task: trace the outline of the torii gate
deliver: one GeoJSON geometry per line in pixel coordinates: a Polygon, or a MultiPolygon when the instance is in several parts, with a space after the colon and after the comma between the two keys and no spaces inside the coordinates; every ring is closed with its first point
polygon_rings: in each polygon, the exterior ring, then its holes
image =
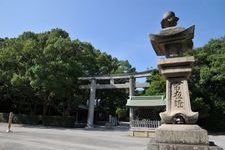
{"type": "MultiPolygon", "coordinates": [[[[94,113],[94,106],[96,93],[96,89],[106,89],[125,88],[129,88],[129,96],[134,96],[135,88],[140,88],[149,87],[149,84],[147,83],[139,83],[135,82],[136,77],[137,78],[141,78],[150,76],[152,71],[151,70],[147,71],[135,73],[119,74],[117,74],[106,76],[102,76],[84,77],[80,77],[77,79],[82,80],[88,80],[92,83],[88,85],[81,85],[80,88],[83,89],[90,89],[90,95],[89,104],[88,115],[87,126],[88,128],[92,128],[93,127],[94,113]],[[115,78],[116,79],[129,79],[129,82],[124,83],[122,84],[118,84],[114,83],[115,78]],[[109,80],[109,84],[96,84],[96,80],[109,80]]],[[[129,112],[130,118],[131,119],[135,118],[134,117],[134,112],[133,108],[130,108],[130,114],[129,112]]]]}

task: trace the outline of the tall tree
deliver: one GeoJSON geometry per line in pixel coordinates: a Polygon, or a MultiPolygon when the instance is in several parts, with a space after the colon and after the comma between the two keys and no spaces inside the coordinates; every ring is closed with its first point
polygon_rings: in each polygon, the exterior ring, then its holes
{"type": "Polygon", "coordinates": [[[195,56],[196,62],[193,68],[193,72],[192,76],[190,80],[190,85],[191,97],[193,100],[193,108],[200,111],[200,117],[204,118],[204,121],[206,121],[209,123],[205,124],[203,121],[202,125],[204,125],[208,128],[220,130],[225,130],[223,127],[225,126],[225,97],[224,93],[225,89],[225,66],[224,62],[225,58],[225,37],[221,37],[223,38],[209,40],[209,43],[202,47],[198,48],[193,51],[193,55],[195,56]]]}
{"type": "MultiPolygon", "coordinates": [[[[77,39],[75,40],[71,40],[68,33],[61,29],[51,29],[53,30],[41,33],[25,32],[16,38],[0,38],[0,103],[1,101],[0,110],[1,111],[7,112],[12,110],[17,113],[52,115],[71,115],[76,107],[84,97],[81,93],[77,78],[81,76],[85,76],[102,75],[116,73],[119,69],[121,74],[123,72],[128,72],[132,70],[132,67],[128,61],[121,61],[104,52],[94,48],[90,43],[82,42],[77,39]]],[[[108,93],[107,98],[113,99],[112,93],[108,93]]],[[[125,92],[118,91],[116,93],[123,93],[125,92]]]]}

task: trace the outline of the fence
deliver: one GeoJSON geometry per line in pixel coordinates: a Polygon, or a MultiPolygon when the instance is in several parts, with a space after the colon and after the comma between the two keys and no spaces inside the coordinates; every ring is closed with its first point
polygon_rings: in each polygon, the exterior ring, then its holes
{"type": "Polygon", "coordinates": [[[133,127],[136,128],[156,128],[161,125],[160,121],[158,120],[152,120],[145,119],[141,120],[131,120],[130,123],[130,127],[133,128],[133,127]]]}

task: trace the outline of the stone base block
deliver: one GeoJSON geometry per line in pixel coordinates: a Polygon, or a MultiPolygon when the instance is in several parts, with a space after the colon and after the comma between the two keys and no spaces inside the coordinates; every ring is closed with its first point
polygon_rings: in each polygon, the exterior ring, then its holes
{"type": "Polygon", "coordinates": [[[147,150],[223,150],[223,149],[219,147],[214,145],[212,146],[208,145],[204,145],[190,144],[182,144],[166,143],[157,143],[155,139],[154,138],[148,143],[147,148],[147,150]]]}
{"type": "Polygon", "coordinates": [[[203,129],[197,125],[191,125],[181,124],[183,125],[175,124],[163,124],[157,129],[156,130],[156,142],[161,143],[166,143],[185,144],[191,144],[204,145],[208,145],[209,143],[208,135],[206,130],[203,129]]]}
{"type": "Polygon", "coordinates": [[[143,128],[132,128],[129,130],[129,134],[130,136],[139,137],[151,137],[149,138],[155,137],[155,129],[143,128]]]}
{"type": "Polygon", "coordinates": [[[223,150],[223,149],[217,146],[212,142],[209,142],[207,131],[203,129],[197,125],[177,124],[164,124],[157,128],[156,131],[156,137],[151,139],[149,143],[148,142],[147,150],[223,150]]]}

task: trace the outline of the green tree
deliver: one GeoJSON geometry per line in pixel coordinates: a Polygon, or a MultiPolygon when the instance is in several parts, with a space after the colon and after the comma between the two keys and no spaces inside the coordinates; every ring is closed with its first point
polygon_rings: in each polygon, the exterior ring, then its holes
{"type": "Polygon", "coordinates": [[[165,95],[166,89],[166,84],[165,80],[156,68],[155,70],[153,70],[151,75],[152,76],[148,77],[147,82],[149,82],[150,86],[150,87],[145,90],[144,94],[147,95],[165,95]]]}
{"type": "Polygon", "coordinates": [[[224,130],[225,123],[224,125],[225,119],[225,98],[224,93],[225,89],[224,84],[225,86],[225,66],[224,62],[225,58],[225,37],[221,37],[223,38],[209,40],[211,41],[207,44],[202,47],[196,49],[192,52],[195,57],[196,61],[195,66],[194,64],[192,76],[190,79],[190,88],[193,107],[195,110],[200,111],[200,117],[204,119],[202,119],[202,125],[210,129],[219,130],[224,130]],[[207,124],[203,123],[207,120],[207,124]]]}
{"type": "MultiPolygon", "coordinates": [[[[88,96],[84,96],[79,88],[79,83],[77,78],[81,76],[89,76],[111,74],[121,72],[119,73],[129,72],[134,70],[128,61],[121,61],[104,52],[94,48],[90,43],[82,42],[77,39],[75,40],[71,40],[68,33],[61,29],[51,29],[53,30],[41,33],[25,32],[16,38],[0,38],[0,103],[1,101],[0,110],[5,112],[12,111],[16,113],[34,114],[53,115],[71,115],[74,111],[81,100],[86,100],[88,96]]],[[[113,101],[113,111],[116,105],[122,105],[119,100],[126,95],[126,90],[116,90],[113,92],[103,92],[102,96],[104,95],[107,102],[106,106],[110,106],[113,101]],[[114,101],[115,97],[112,95],[117,95],[117,102],[114,101]]]]}
{"type": "Polygon", "coordinates": [[[47,33],[49,38],[45,38],[45,41],[46,45],[42,45],[43,50],[37,59],[37,62],[29,69],[29,73],[31,80],[31,85],[35,90],[40,98],[43,102],[43,113],[44,115],[48,113],[47,111],[51,108],[55,110],[63,115],[68,115],[71,109],[71,105],[73,101],[76,96],[75,91],[78,87],[77,82],[77,77],[82,74],[80,69],[81,67],[78,61],[77,51],[79,50],[76,43],[72,42],[68,36],[68,33],[59,29],[53,29],[52,31],[47,33]]]}

